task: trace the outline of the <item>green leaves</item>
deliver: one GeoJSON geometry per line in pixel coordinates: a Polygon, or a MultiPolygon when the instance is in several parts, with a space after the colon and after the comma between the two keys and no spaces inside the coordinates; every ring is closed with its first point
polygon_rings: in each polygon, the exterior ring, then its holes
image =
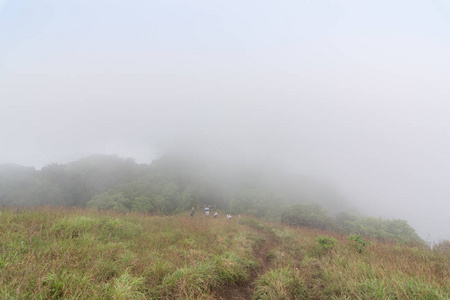
{"type": "Polygon", "coordinates": [[[356,247],[358,252],[361,253],[362,253],[365,247],[371,243],[369,241],[365,241],[361,236],[357,235],[351,235],[350,234],[349,239],[354,241],[355,243],[355,247],[356,247]]]}
{"type": "Polygon", "coordinates": [[[335,247],[336,243],[336,239],[333,238],[328,236],[320,236],[316,238],[316,240],[321,246],[323,250],[327,251],[335,247]]]}

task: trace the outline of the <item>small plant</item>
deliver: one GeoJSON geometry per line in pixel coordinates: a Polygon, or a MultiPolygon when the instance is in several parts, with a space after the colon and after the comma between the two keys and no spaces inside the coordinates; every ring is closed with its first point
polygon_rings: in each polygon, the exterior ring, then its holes
{"type": "Polygon", "coordinates": [[[67,283],[67,279],[64,275],[66,274],[63,274],[59,275],[53,272],[43,279],[43,286],[45,286],[48,291],[47,293],[47,297],[51,299],[60,299],[64,297],[65,295],[65,291],[67,283]]]}
{"type": "Polygon", "coordinates": [[[333,238],[328,236],[320,236],[316,238],[316,240],[321,246],[323,250],[327,251],[335,247],[336,243],[336,239],[333,238]]]}
{"type": "Polygon", "coordinates": [[[358,252],[361,253],[366,246],[370,244],[370,242],[365,240],[359,235],[351,235],[350,234],[349,239],[354,241],[358,252]]]}

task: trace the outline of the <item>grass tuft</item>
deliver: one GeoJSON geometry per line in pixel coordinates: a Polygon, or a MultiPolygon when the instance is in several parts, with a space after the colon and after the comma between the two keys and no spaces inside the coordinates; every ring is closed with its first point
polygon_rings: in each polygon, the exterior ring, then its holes
{"type": "Polygon", "coordinates": [[[256,299],[264,300],[269,299],[308,299],[308,296],[301,280],[292,269],[286,268],[281,268],[279,269],[274,269],[267,272],[260,276],[256,282],[256,287],[253,296],[256,299]]]}

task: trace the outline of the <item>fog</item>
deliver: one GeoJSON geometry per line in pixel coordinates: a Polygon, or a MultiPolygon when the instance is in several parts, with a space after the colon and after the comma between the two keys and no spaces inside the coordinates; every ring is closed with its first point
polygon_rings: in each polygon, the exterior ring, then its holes
{"type": "Polygon", "coordinates": [[[115,153],[147,164],[169,149],[206,149],[223,153],[232,152],[266,159],[294,172],[328,182],[365,214],[407,220],[425,240],[450,239],[450,59],[450,4],[445,1],[379,1],[372,3],[357,1],[148,1],[110,1],[2,0],[0,4],[0,163],[14,163],[39,168],[53,162],[66,163],[94,153],[115,153]]]}

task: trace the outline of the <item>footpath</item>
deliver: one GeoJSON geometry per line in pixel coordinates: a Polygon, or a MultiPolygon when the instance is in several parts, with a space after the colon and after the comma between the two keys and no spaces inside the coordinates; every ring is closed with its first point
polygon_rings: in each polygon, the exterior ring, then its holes
{"type": "Polygon", "coordinates": [[[247,281],[235,284],[231,284],[227,286],[218,293],[218,299],[225,300],[246,300],[251,299],[254,291],[255,286],[255,282],[261,274],[262,275],[270,266],[270,260],[268,257],[268,252],[275,247],[276,243],[276,239],[274,234],[268,232],[262,229],[258,229],[252,228],[258,235],[262,235],[264,239],[258,242],[254,249],[255,257],[258,263],[258,267],[251,271],[249,279],[247,281]]]}

